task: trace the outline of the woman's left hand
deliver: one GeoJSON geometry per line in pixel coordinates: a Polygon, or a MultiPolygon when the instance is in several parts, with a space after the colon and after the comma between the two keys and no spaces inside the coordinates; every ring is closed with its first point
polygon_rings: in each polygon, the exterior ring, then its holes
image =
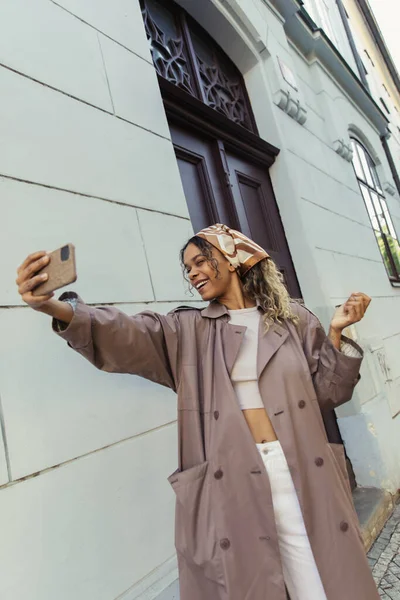
{"type": "Polygon", "coordinates": [[[359,321],[363,318],[368,307],[371,301],[371,298],[365,294],[357,292],[358,293],[352,293],[348,300],[342,305],[336,309],[330,325],[330,329],[338,332],[351,325],[359,321]]]}

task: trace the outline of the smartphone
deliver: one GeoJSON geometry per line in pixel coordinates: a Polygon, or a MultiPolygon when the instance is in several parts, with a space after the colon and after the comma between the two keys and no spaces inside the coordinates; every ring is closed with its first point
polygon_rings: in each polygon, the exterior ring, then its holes
{"type": "Polygon", "coordinates": [[[49,275],[47,280],[35,288],[32,292],[32,296],[43,296],[72,283],[76,281],[77,277],[75,258],[75,248],[73,244],[67,244],[49,254],[50,262],[36,274],[45,274],[49,275]]]}

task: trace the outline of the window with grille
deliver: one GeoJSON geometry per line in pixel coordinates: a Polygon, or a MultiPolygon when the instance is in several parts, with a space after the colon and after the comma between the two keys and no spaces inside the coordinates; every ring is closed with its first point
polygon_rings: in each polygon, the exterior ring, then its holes
{"type": "Polygon", "coordinates": [[[180,7],[171,0],[140,0],[143,18],[155,68],[159,75],[220,113],[232,121],[255,133],[256,128],[242,75],[234,64],[214,40],[180,7]]]}
{"type": "Polygon", "coordinates": [[[368,213],[389,278],[392,282],[396,282],[400,283],[400,247],[397,235],[386,202],[375,166],[371,157],[368,152],[358,140],[352,139],[353,155],[353,165],[368,213]]]}

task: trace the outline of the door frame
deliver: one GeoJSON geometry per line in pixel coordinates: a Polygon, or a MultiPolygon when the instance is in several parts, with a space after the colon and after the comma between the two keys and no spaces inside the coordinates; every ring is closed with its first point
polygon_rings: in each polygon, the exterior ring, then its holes
{"type": "Polygon", "coordinates": [[[240,155],[244,158],[250,158],[260,165],[268,168],[273,164],[280,149],[262,139],[257,135],[227,118],[177,86],[158,75],[158,80],[167,116],[179,124],[190,127],[202,134],[207,133],[211,136],[223,141],[227,148],[240,155]]]}

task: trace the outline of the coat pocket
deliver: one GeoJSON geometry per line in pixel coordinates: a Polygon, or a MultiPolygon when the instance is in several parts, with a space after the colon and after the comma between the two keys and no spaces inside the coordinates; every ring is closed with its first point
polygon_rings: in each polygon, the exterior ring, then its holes
{"type": "Polygon", "coordinates": [[[337,471],[339,475],[346,494],[351,506],[354,518],[353,523],[361,542],[364,547],[364,539],[359,524],[358,516],[354,504],[350,481],[347,470],[344,448],[342,444],[338,444],[328,443],[327,446],[331,451],[331,455],[337,471]]]}
{"type": "Polygon", "coordinates": [[[208,460],[200,464],[183,471],[177,471],[167,477],[176,495],[175,548],[188,562],[202,568],[206,577],[217,583],[224,585],[223,569],[219,549],[212,507],[211,486],[207,476],[208,466],[208,460]]]}
{"type": "Polygon", "coordinates": [[[328,443],[328,447],[329,447],[332,453],[334,461],[347,495],[353,505],[352,495],[350,482],[347,470],[344,448],[342,444],[334,443],[328,443]]]}

